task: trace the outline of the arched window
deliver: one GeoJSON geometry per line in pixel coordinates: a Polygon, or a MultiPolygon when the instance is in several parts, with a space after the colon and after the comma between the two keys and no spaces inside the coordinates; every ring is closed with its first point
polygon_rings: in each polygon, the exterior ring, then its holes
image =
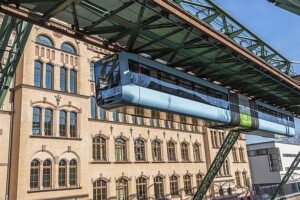
{"type": "Polygon", "coordinates": [[[45,136],[52,136],[53,124],[53,111],[51,109],[48,108],[46,109],[45,110],[44,128],[44,132],[45,136]]]}
{"type": "Polygon", "coordinates": [[[244,155],[244,149],[243,148],[239,148],[240,161],[243,162],[245,162],[244,155]]]}
{"type": "Polygon", "coordinates": [[[163,178],[159,176],[158,176],[154,178],[154,188],[155,198],[158,199],[164,198],[164,187],[163,178]]]}
{"type": "Polygon", "coordinates": [[[61,67],[60,70],[60,91],[65,92],[67,91],[67,70],[65,68],[61,67]]]}
{"type": "Polygon", "coordinates": [[[95,63],[94,62],[90,62],[90,79],[91,81],[95,81],[94,74],[94,65],[95,63]]]}
{"type": "Polygon", "coordinates": [[[194,159],[196,162],[200,162],[201,160],[201,152],[200,145],[196,143],[193,145],[194,157],[194,159]]]}
{"type": "Polygon", "coordinates": [[[95,181],[93,184],[93,200],[106,200],[107,198],[107,182],[103,180],[100,179],[100,180],[95,181]]]}
{"type": "Polygon", "coordinates": [[[176,150],[174,142],[171,141],[167,143],[167,144],[168,160],[171,161],[176,161],[176,150]]]}
{"type": "Polygon", "coordinates": [[[147,160],[145,158],[145,146],[144,141],[143,141],[140,139],[136,139],[134,142],[135,157],[136,161],[143,161],[147,160]]]}
{"type": "Polygon", "coordinates": [[[104,161],[108,160],[106,158],[106,139],[102,138],[104,137],[97,136],[93,138],[93,159],[96,161],[104,161]]]}
{"type": "Polygon", "coordinates": [[[178,196],[179,194],[179,188],[178,177],[174,175],[173,174],[170,178],[170,194],[174,196],[178,196]]]}
{"type": "Polygon", "coordinates": [[[53,45],[53,41],[48,37],[44,35],[39,35],[38,37],[37,35],[36,42],[36,43],[50,47],[51,47],[55,46],[53,45]]]}
{"type": "Polygon", "coordinates": [[[189,152],[188,148],[189,148],[188,144],[184,142],[185,143],[181,143],[181,151],[182,161],[186,161],[185,162],[189,161],[189,152]]]}
{"type": "Polygon", "coordinates": [[[117,138],[115,141],[115,157],[116,161],[127,161],[127,157],[126,142],[125,140],[121,138],[117,138]]]}
{"type": "Polygon", "coordinates": [[[73,112],[70,112],[70,137],[77,137],[77,113],[73,112]]]}
{"type": "Polygon", "coordinates": [[[154,140],[153,142],[152,140],[152,153],[153,161],[162,161],[161,148],[161,144],[158,140],[154,140]]]}
{"type": "Polygon", "coordinates": [[[59,132],[61,137],[66,137],[67,135],[67,113],[64,111],[60,111],[59,120],[59,132]]]}
{"type": "Polygon", "coordinates": [[[147,180],[145,178],[141,177],[137,179],[136,182],[136,189],[137,193],[136,191],[137,199],[140,200],[146,200],[147,198],[147,180]]]}
{"type": "Polygon", "coordinates": [[[94,96],[92,96],[90,97],[91,105],[91,118],[96,119],[97,117],[97,107],[96,100],[94,96]]]}
{"type": "Polygon", "coordinates": [[[61,50],[68,53],[76,54],[76,50],[71,44],[67,43],[63,43],[61,46],[61,50]]]}
{"type": "Polygon", "coordinates": [[[127,200],[129,199],[128,190],[128,182],[127,180],[123,178],[119,178],[116,182],[116,200],[127,200]]]}
{"type": "Polygon", "coordinates": [[[42,73],[43,69],[42,71],[43,66],[42,68],[42,63],[38,61],[35,61],[34,64],[34,86],[37,87],[42,87],[42,81],[43,83],[42,78],[43,77],[42,73]]]}
{"type": "Polygon", "coordinates": [[[58,183],[60,187],[66,187],[67,185],[67,180],[66,182],[67,176],[67,164],[65,160],[61,160],[59,163],[58,179],[58,183]]]}
{"type": "Polygon", "coordinates": [[[30,189],[39,189],[39,175],[40,173],[39,168],[40,162],[36,159],[31,162],[30,173],[30,189]]]}
{"type": "Polygon", "coordinates": [[[244,186],[249,187],[248,181],[247,178],[247,172],[245,171],[243,171],[242,174],[244,186]]]}
{"type": "Polygon", "coordinates": [[[73,94],[77,93],[77,72],[74,70],[70,70],[70,93],[75,93],[73,94]]]}
{"type": "Polygon", "coordinates": [[[197,187],[199,187],[202,182],[203,178],[203,175],[200,173],[196,175],[196,179],[197,187]]]}
{"type": "Polygon", "coordinates": [[[74,159],[70,161],[69,172],[69,182],[70,186],[77,186],[77,164],[76,159],[75,161],[74,159]]]}
{"type": "Polygon", "coordinates": [[[42,110],[40,108],[36,107],[34,107],[33,110],[32,128],[32,134],[35,135],[40,135],[41,133],[41,126],[42,110]]]}
{"type": "Polygon", "coordinates": [[[48,159],[43,162],[43,188],[51,188],[52,178],[52,162],[48,159]]]}
{"type": "Polygon", "coordinates": [[[187,174],[184,176],[184,188],[185,194],[189,195],[192,194],[192,189],[191,176],[187,174]]]}
{"type": "Polygon", "coordinates": [[[235,172],[235,176],[236,182],[237,187],[241,187],[240,173],[239,172],[235,172]]]}
{"type": "Polygon", "coordinates": [[[238,162],[237,151],[235,147],[233,147],[232,150],[233,160],[234,162],[238,162]]]}
{"type": "Polygon", "coordinates": [[[50,64],[46,64],[46,88],[49,89],[53,89],[53,66],[50,64]]]}

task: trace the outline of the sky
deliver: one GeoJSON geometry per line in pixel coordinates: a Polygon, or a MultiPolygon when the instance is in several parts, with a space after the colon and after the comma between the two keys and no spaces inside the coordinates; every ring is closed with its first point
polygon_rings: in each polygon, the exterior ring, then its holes
{"type": "MultiPolygon", "coordinates": [[[[300,61],[300,16],[294,14],[282,9],[277,7],[270,3],[266,0],[214,0],[214,2],[233,17],[263,40],[288,59],[292,61],[300,61]]],[[[263,142],[273,140],[265,138],[247,135],[247,143],[252,143],[263,142]]],[[[300,74],[300,64],[294,66],[296,73],[300,74]]],[[[300,120],[297,120],[296,125],[296,130],[299,130],[300,130],[300,120]]]]}

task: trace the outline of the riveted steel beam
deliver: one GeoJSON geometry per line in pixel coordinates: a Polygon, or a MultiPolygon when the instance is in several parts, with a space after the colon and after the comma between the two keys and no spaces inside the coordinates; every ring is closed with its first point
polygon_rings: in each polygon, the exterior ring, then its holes
{"type": "Polygon", "coordinates": [[[26,43],[28,37],[32,27],[32,24],[21,20],[18,20],[10,16],[5,16],[2,24],[0,30],[0,37],[2,41],[4,41],[1,45],[0,50],[5,50],[7,48],[8,55],[1,56],[3,60],[1,60],[4,64],[3,68],[0,74],[0,107],[2,107],[4,100],[9,88],[13,78],[18,64],[26,43]],[[12,38],[12,33],[15,32],[14,40],[13,41],[13,45],[8,50],[7,47],[7,41],[12,38]],[[10,23],[9,25],[6,23],[10,23]]]}
{"type": "Polygon", "coordinates": [[[294,73],[293,67],[287,67],[290,66],[290,61],[266,43],[256,35],[232,17],[221,8],[214,3],[213,1],[209,0],[174,0],[172,1],[182,7],[182,9],[186,10],[192,14],[196,17],[210,26],[214,29],[226,35],[235,42],[244,47],[257,56],[258,56],[266,62],[267,62],[275,68],[278,69],[276,65],[271,62],[275,57],[281,61],[285,67],[282,67],[286,70],[281,70],[282,72],[292,76],[294,73]],[[273,56],[264,56],[266,55],[275,55],[273,56]]]}
{"type": "Polygon", "coordinates": [[[207,192],[210,186],[219,170],[226,159],[233,146],[237,140],[240,134],[241,133],[237,130],[233,130],[228,132],[228,134],[220,149],[214,159],[201,184],[197,190],[193,198],[193,200],[202,200],[207,192]]]}

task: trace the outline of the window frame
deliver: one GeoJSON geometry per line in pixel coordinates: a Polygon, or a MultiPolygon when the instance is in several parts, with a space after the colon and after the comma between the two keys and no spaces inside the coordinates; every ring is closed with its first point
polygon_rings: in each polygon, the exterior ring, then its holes
{"type": "Polygon", "coordinates": [[[156,162],[161,162],[163,161],[162,156],[162,147],[161,142],[157,140],[153,140],[151,143],[152,157],[153,161],[156,162]]]}
{"type": "Polygon", "coordinates": [[[39,88],[43,88],[43,63],[41,61],[37,60],[35,60],[34,63],[34,86],[39,88]]]}
{"type": "Polygon", "coordinates": [[[181,148],[181,158],[183,162],[190,162],[189,149],[189,144],[187,142],[183,142],[180,144],[181,148]]]}
{"type": "Polygon", "coordinates": [[[98,135],[93,138],[93,160],[96,161],[104,162],[107,161],[107,139],[103,137],[98,135]],[[98,150],[99,148],[99,152],[98,150]]]}
{"type": "Polygon", "coordinates": [[[161,199],[165,197],[164,188],[164,178],[160,176],[156,176],[154,179],[154,195],[156,199],[161,199]]]}
{"type": "Polygon", "coordinates": [[[127,148],[127,141],[125,139],[121,138],[116,138],[115,141],[115,158],[116,162],[126,162],[128,161],[127,148]],[[123,144],[117,144],[117,141],[123,141],[123,144]]]}
{"type": "Polygon", "coordinates": [[[68,120],[67,118],[68,112],[64,110],[60,110],[59,113],[59,136],[62,137],[68,137],[67,128],[68,120]],[[61,119],[62,119],[66,122],[63,125],[61,124],[61,119]],[[61,113],[65,113],[64,117],[63,115],[62,117],[61,113]],[[62,125],[64,127],[62,130],[62,125]],[[63,133],[65,134],[62,134],[63,133]]]}
{"type": "Polygon", "coordinates": [[[135,161],[140,162],[145,162],[146,160],[146,152],[145,141],[140,138],[138,138],[134,140],[134,149],[135,157],[135,161]]]}
{"type": "Polygon", "coordinates": [[[58,185],[60,188],[63,187],[67,187],[67,175],[68,177],[67,170],[67,161],[66,161],[62,159],[62,160],[59,161],[58,168],[58,185]],[[61,165],[61,163],[64,163],[64,165],[61,165]]]}
{"type": "Polygon", "coordinates": [[[54,69],[53,65],[52,65],[48,63],[46,63],[46,67],[45,82],[45,88],[51,90],[53,90],[54,86],[53,88],[54,84],[54,69]],[[49,72],[51,76],[50,77],[51,84],[49,88],[48,82],[49,78],[49,76],[48,78],[49,72]],[[52,70],[49,70],[50,69],[52,70]]]}
{"type": "Polygon", "coordinates": [[[34,159],[31,161],[30,168],[30,190],[39,190],[40,188],[40,161],[38,159],[34,159]],[[33,180],[33,176],[37,179],[35,180],[33,180]],[[33,164],[35,162],[38,164],[33,164]],[[33,175],[33,170],[35,172],[33,175]]]}
{"type": "Polygon", "coordinates": [[[106,200],[108,196],[107,181],[106,181],[102,179],[99,179],[93,182],[93,200],[106,200]],[[105,191],[104,193],[102,192],[105,191]]]}
{"type": "Polygon", "coordinates": [[[129,200],[129,188],[128,184],[129,186],[128,180],[122,177],[116,180],[116,200],[129,200]],[[123,189],[124,196],[122,199],[121,196],[118,196],[123,189]]]}
{"type": "Polygon", "coordinates": [[[141,176],[142,177],[137,178],[136,181],[136,196],[138,200],[144,200],[148,199],[147,183],[147,179],[141,176]]]}
{"type": "Polygon", "coordinates": [[[176,197],[179,196],[179,182],[178,178],[179,179],[176,175],[172,175],[170,178],[170,194],[172,197],[176,197]]]}
{"type": "Polygon", "coordinates": [[[53,134],[53,110],[51,108],[47,108],[45,109],[44,118],[44,135],[47,136],[52,136],[53,134]],[[48,114],[47,111],[50,111],[51,114],[48,114]],[[50,121],[46,120],[49,119],[50,119],[50,121]],[[50,123],[49,125],[47,124],[50,123]],[[48,134],[49,133],[51,134],[48,134]]]}
{"type": "Polygon", "coordinates": [[[43,188],[50,188],[51,190],[52,186],[52,161],[50,159],[46,159],[43,163],[43,171],[42,184],[43,188]],[[49,180],[45,180],[46,176],[45,178],[46,174],[45,176],[46,172],[45,174],[46,169],[49,173],[46,175],[49,176],[49,180]],[[51,164],[49,165],[45,165],[46,162],[48,162],[51,164]],[[47,183],[49,184],[46,184],[47,183]]]}
{"type": "Polygon", "coordinates": [[[75,187],[78,186],[78,164],[77,160],[73,159],[72,159],[69,164],[69,184],[71,187],[75,187]]]}
{"type": "Polygon", "coordinates": [[[69,129],[70,133],[70,138],[77,138],[78,136],[78,115],[77,113],[72,111],[71,113],[70,111],[70,121],[69,125],[70,127],[69,126],[70,131],[69,129]]]}
{"type": "Polygon", "coordinates": [[[42,108],[38,107],[33,107],[32,122],[32,135],[37,136],[41,136],[42,134],[42,112],[43,112],[42,108]],[[36,124],[39,124],[39,129],[37,130],[34,126],[38,125],[36,124]],[[35,113],[35,110],[38,110],[39,112],[40,113],[35,113]],[[34,119],[38,118],[39,120],[38,122],[34,119]],[[37,131],[39,132],[36,132],[37,131]]]}

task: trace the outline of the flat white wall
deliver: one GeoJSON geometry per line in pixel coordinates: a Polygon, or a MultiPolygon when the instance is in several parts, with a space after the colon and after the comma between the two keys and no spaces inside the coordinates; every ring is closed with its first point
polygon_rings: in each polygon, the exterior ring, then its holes
{"type": "MultiPolygon", "coordinates": [[[[283,170],[279,172],[270,172],[269,161],[268,156],[266,155],[259,156],[249,157],[249,161],[252,178],[252,183],[255,184],[262,184],[279,183],[286,172],[286,167],[290,167],[295,157],[283,157],[283,154],[297,154],[300,150],[300,146],[273,142],[268,142],[264,143],[260,143],[247,146],[247,151],[251,150],[266,149],[274,147],[276,147],[280,149],[281,160],[282,164],[283,170]]],[[[295,170],[294,173],[300,174],[300,170],[295,170]]]]}

